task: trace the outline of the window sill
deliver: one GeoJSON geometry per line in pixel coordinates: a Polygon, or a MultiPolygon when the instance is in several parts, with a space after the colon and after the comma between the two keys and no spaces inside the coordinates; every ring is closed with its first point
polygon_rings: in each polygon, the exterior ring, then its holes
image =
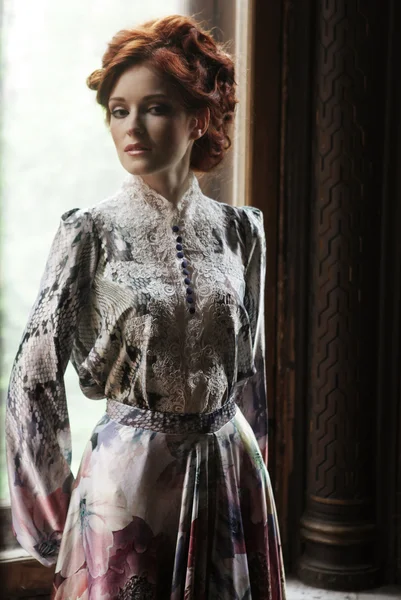
{"type": "Polygon", "coordinates": [[[6,600],[14,600],[18,598],[22,598],[26,599],[39,597],[43,600],[47,600],[50,596],[54,572],[54,568],[47,568],[40,564],[37,560],[32,558],[25,552],[21,549],[5,550],[0,553],[0,580],[4,586],[2,598],[6,600]]]}

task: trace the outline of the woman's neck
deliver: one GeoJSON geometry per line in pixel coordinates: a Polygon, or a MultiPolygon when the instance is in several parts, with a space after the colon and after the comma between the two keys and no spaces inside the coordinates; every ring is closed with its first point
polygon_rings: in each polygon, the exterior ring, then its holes
{"type": "Polygon", "coordinates": [[[148,175],[141,175],[141,177],[146,184],[167,200],[173,205],[176,205],[188,190],[192,176],[192,171],[188,169],[180,173],[165,172],[148,175]]]}

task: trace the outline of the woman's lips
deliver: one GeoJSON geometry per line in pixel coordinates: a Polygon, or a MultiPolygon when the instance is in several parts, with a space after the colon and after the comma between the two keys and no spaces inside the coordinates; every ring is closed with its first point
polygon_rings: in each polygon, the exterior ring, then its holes
{"type": "Polygon", "coordinates": [[[124,149],[125,152],[129,154],[136,154],[149,151],[149,148],[148,148],[140,143],[135,143],[131,144],[128,144],[124,149]]]}
{"type": "Polygon", "coordinates": [[[150,152],[150,150],[146,149],[133,149],[131,150],[127,150],[126,153],[132,156],[134,156],[144,154],[148,152],[150,152]]]}

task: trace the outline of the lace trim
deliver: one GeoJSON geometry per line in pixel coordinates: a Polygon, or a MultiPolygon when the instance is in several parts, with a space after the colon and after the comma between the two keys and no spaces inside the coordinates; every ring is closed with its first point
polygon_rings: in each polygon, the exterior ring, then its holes
{"type": "Polygon", "coordinates": [[[175,213],[182,212],[193,200],[202,196],[202,192],[197,178],[194,173],[190,170],[190,177],[189,186],[186,192],[180,199],[175,206],[167,199],[152,188],[139,176],[130,174],[124,179],[121,188],[125,190],[132,196],[136,198],[142,198],[145,203],[165,213],[175,213]]]}

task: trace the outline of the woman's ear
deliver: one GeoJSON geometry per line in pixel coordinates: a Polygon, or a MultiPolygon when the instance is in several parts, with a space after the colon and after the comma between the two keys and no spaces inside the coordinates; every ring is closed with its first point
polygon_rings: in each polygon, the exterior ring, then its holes
{"type": "Polygon", "coordinates": [[[198,110],[196,116],[194,119],[194,125],[192,131],[192,137],[196,140],[201,138],[206,132],[209,126],[210,118],[210,109],[206,107],[206,108],[198,110]]]}

